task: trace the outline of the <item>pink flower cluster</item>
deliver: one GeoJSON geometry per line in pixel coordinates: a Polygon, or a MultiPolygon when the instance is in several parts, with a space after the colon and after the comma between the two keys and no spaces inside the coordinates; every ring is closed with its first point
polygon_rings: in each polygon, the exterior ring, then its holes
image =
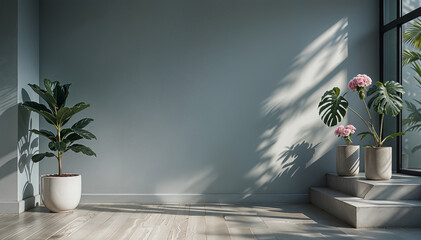
{"type": "Polygon", "coordinates": [[[357,90],[357,87],[365,88],[366,87],[370,85],[371,85],[372,81],[370,77],[364,74],[359,74],[351,80],[350,81],[348,84],[349,89],[353,91],[357,90]]]}
{"type": "Polygon", "coordinates": [[[335,136],[341,136],[345,137],[349,136],[354,133],[355,133],[356,128],[352,125],[348,125],[345,127],[342,125],[340,125],[334,132],[335,136]]]}

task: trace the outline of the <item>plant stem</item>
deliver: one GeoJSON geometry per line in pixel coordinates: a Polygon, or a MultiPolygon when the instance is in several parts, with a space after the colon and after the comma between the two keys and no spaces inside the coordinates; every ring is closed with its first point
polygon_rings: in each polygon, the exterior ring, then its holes
{"type": "Polygon", "coordinates": [[[347,108],[350,110],[360,118],[367,127],[369,130],[370,128],[367,122],[363,119],[361,115],[359,114],[354,110],[350,107],[347,108]]]}
{"type": "Polygon", "coordinates": [[[376,140],[377,139],[379,139],[379,136],[378,136],[376,131],[375,130],[372,118],[367,105],[365,101],[365,99],[363,99],[363,102],[368,115],[370,120],[372,132],[376,137],[375,138],[376,146],[377,145],[381,142],[376,140]]]}
{"type": "MultiPolygon", "coordinates": [[[[59,172],[59,176],[63,175],[62,174],[62,155],[63,153],[59,151],[58,152],[58,158],[59,172]]],[[[60,146],[61,141],[61,137],[60,133],[61,131],[61,127],[59,124],[57,128],[58,134],[58,141],[60,146]]]]}
{"type": "Polygon", "coordinates": [[[384,116],[384,112],[381,116],[380,129],[379,136],[380,134],[379,139],[379,146],[377,147],[382,147],[382,134],[383,128],[384,116]]]}
{"type": "Polygon", "coordinates": [[[62,160],[61,162],[62,158],[62,152],[59,152],[58,154],[58,158],[59,172],[59,176],[63,175],[62,174],[62,160]]]}
{"type": "Polygon", "coordinates": [[[364,120],[364,118],[354,110],[350,107],[348,105],[348,109],[350,110],[361,119],[368,129],[369,130],[373,133],[373,138],[376,144],[378,142],[378,138],[377,134],[374,129],[372,125],[371,129],[370,127],[366,120],[364,120]]]}

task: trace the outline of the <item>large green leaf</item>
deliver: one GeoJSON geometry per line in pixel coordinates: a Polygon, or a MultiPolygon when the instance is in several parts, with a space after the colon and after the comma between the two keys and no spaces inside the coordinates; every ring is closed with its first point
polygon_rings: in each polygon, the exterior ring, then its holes
{"type": "Polygon", "coordinates": [[[55,141],[52,141],[48,143],[48,146],[51,151],[57,151],[55,143],[55,141]]]}
{"type": "Polygon", "coordinates": [[[419,62],[412,62],[411,65],[412,70],[416,73],[417,73],[418,76],[413,75],[414,79],[418,82],[418,87],[420,87],[421,89],[421,68],[419,64],[417,63],[419,62]]]}
{"type": "Polygon", "coordinates": [[[348,106],[348,102],[343,96],[340,96],[340,89],[336,87],[331,90],[325,92],[320,101],[318,105],[319,110],[319,114],[323,122],[328,126],[334,126],[338,124],[343,118],[346,114],[346,110],[348,106]]]}
{"type": "Polygon", "coordinates": [[[357,136],[361,136],[361,139],[359,140],[363,140],[366,136],[370,135],[373,136],[375,135],[371,132],[362,132],[358,134],[357,135],[357,136]]]}
{"type": "Polygon", "coordinates": [[[57,122],[61,124],[59,125],[63,125],[63,121],[66,119],[70,116],[71,116],[71,109],[67,107],[62,107],[62,109],[61,107],[57,113],[57,122]]]}
{"type": "Polygon", "coordinates": [[[81,102],[70,108],[66,107],[62,107],[58,112],[57,115],[57,119],[60,124],[63,125],[69,121],[72,116],[81,111],[85,109],[91,105],[81,102]]]}
{"type": "Polygon", "coordinates": [[[405,49],[402,53],[402,65],[406,65],[417,61],[421,60],[421,54],[416,52],[405,49]]]}
{"type": "Polygon", "coordinates": [[[398,132],[393,134],[392,134],[384,138],[382,142],[381,141],[381,146],[386,140],[391,139],[395,137],[405,135],[405,133],[403,132],[398,132]]]}
{"type": "Polygon", "coordinates": [[[37,112],[38,113],[45,118],[46,121],[51,124],[56,125],[56,119],[49,109],[44,105],[31,101],[27,101],[23,103],[22,106],[31,111],[37,112]]]}
{"type": "Polygon", "coordinates": [[[67,151],[66,150],[66,146],[67,147],[65,142],[61,141],[63,142],[55,142],[55,147],[56,151],[63,152],[67,151]]]}
{"type": "Polygon", "coordinates": [[[64,128],[66,129],[62,129],[60,132],[60,136],[63,138],[67,136],[69,134],[73,132],[74,131],[70,128],[64,128]]]}
{"type": "Polygon", "coordinates": [[[80,144],[74,144],[70,146],[69,145],[69,150],[70,149],[75,152],[77,153],[81,152],[86,155],[91,156],[95,156],[96,158],[96,153],[91,150],[90,148],[80,144]]]}
{"type": "Polygon", "coordinates": [[[36,154],[32,156],[32,161],[34,162],[38,162],[42,160],[43,158],[48,157],[56,157],[56,155],[50,152],[45,152],[47,153],[42,153],[36,154]]]}
{"type": "Polygon", "coordinates": [[[419,51],[421,51],[421,23],[420,19],[415,19],[415,21],[411,22],[409,27],[407,27],[403,33],[403,41],[419,51]]]}
{"type": "Polygon", "coordinates": [[[96,136],[90,132],[86,130],[82,129],[81,129],[75,128],[77,129],[72,129],[74,133],[75,133],[80,136],[86,139],[96,139],[96,136]]]}
{"type": "Polygon", "coordinates": [[[72,126],[72,129],[81,129],[87,126],[90,122],[94,121],[93,119],[89,118],[85,118],[83,119],[82,119],[76,123],[72,126]]]}
{"type": "Polygon", "coordinates": [[[413,153],[421,149],[421,145],[418,145],[414,147],[411,151],[413,153]]]}
{"type": "Polygon", "coordinates": [[[57,81],[53,82],[52,81],[48,79],[45,79],[43,80],[46,91],[51,95],[53,95],[53,89],[54,89],[56,84],[58,83],[57,81]]]}
{"type": "Polygon", "coordinates": [[[368,96],[372,96],[368,103],[369,107],[373,106],[374,111],[380,114],[387,114],[387,111],[390,111],[393,117],[397,116],[400,112],[403,106],[401,97],[399,95],[400,92],[402,94],[406,92],[400,83],[393,81],[388,81],[384,83],[377,82],[377,86],[375,85],[372,86],[367,93],[368,96]]]}
{"type": "Polygon", "coordinates": [[[67,143],[63,141],[61,142],[55,141],[54,143],[53,141],[48,144],[49,149],[53,151],[65,152],[67,148],[67,143]]]}
{"type": "Polygon", "coordinates": [[[57,108],[57,104],[55,98],[49,93],[47,91],[43,90],[38,86],[34,84],[28,84],[33,90],[35,92],[48,104],[52,112],[54,112],[55,108],[57,108]]]}
{"type": "Polygon", "coordinates": [[[79,135],[75,133],[73,133],[69,135],[62,141],[66,141],[70,143],[71,143],[78,140],[82,139],[84,138],[79,135]]]}
{"type": "Polygon", "coordinates": [[[45,137],[51,140],[55,140],[56,136],[51,132],[47,130],[40,130],[33,129],[29,130],[29,131],[34,133],[45,137]]]}
{"type": "Polygon", "coordinates": [[[53,90],[53,95],[57,102],[58,109],[59,108],[64,107],[66,102],[67,96],[68,98],[70,84],[61,85],[59,82],[57,82],[53,90]]]}
{"type": "Polygon", "coordinates": [[[406,130],[407,132],[416,131],[421,131],[421,123],[417,123],[419,124],[414,124],[406,130]]]}
{"type": "Polygon", "coordinates": [[[407,118],[402,121],[402,124],[411,126],[414,125],[421,124],[421,108],[417,108],[414,103],[408,102],[410,101],[405,101],[405,102],[407,106],[408,113],[409,113],[407,118]]]}

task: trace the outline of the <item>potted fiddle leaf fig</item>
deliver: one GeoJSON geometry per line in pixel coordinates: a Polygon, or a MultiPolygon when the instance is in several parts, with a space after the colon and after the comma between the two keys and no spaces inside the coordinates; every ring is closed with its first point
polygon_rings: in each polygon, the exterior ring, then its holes
{"type": "Polygon", "coordinates": [[[45,119],[52,127],[55,131],[30,129],[30,131],[46,138],[49,140],[48,146],[51,151],[32,155],[32,162],[38,162],[47,157],[52,157],[57,159],[58,163],[58,174],[45,175],[41,176],[41,193],[44,204],[47,208],[53,212],[61,212],[70,211],[77,207],[80,201],[81,195],[81,174],[75,174],[63,173],[62,168],[62,161],[63,155],[70,150],[77,153],[82,153],[89,156],[97,156],[89,147],[75,142],[84,139],[96,139],[95,135],[84,129],[94,119],[88,118],[84,118],[76,122],[70,127],[64,127],[74,115],[90,106],[91,105],[81,102],[71,107],[66,107],[66,101],[69,94],[70,83],[62,85],[57,81],[51,81],[44,78],[44,89],[34,84],[28,84],[47,104],[47,106],[43,104],[31,101],[27,101],[22,104],[26,109],[37,113],[45,119]]]}
{"type": "Polygon", "coordinates": [[[383,146],[385,141],[405,134],[401,131],[387,136],[383,136],[383,128],[384,116],[389,112],[394,118],[399,114],[403,106],[400,94],[404,94],[405,90],[399,82],[389,81],[384,83],[378,82],[367,90],[367,88],[372,82],[371,78],[364,74],[359,74],[348,83],[348,88],[353,92],[357,92],[363,103],[369,120],[365,120],[359,113],[350,107],[344,95],[340,95],[340,90],[336,87],[326,92],[322,97],[318,107],[322,121],[328,126],[336,126],[345,116],[348,109],[359,117],[369,131],[359,133],[362,139],[368,136],[372,136],[376,145],[366,146],[365,151],[365,174],[367,179],[374,180],[387,180],[391,178],[392,174],[392,148],[383,146]],[[374,125],[373,119],[369,110],[371,107],[380,117],[380,128],[378,133],[374,125]],[[370,99],[367,104],[365,100],[366,94],[370,99]]]}

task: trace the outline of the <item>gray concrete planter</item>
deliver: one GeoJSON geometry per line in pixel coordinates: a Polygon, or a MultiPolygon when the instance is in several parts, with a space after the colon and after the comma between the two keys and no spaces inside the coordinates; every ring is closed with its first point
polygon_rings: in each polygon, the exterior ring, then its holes
{"type": "Polygon", "coordinates": [[[392,175],[392,147],[366,147],[365,150],[365,175],[367,179],[372,180],[389,180],[392,175]]]}
{"type": "Polygon", "coordinates": [[[345,145],[341,146],[336,146],[336,171],[339,176],[354,176],[358,174],[359,173],[360,157],[360,146],[358,145],[345,145]]]}

